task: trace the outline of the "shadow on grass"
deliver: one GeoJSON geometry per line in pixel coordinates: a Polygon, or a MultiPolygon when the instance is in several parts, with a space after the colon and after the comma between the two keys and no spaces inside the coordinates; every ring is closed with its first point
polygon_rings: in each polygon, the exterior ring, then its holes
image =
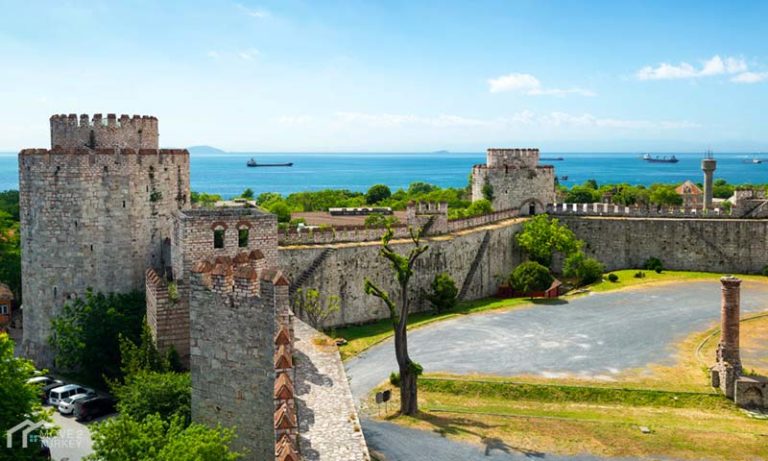
{"type": "Polygon", "coordinates": [[[492,429],[500,425],[491,425],[473,420],[471,422],[471,427],[478,430],[476,431],[467,429],[469,421],[459,416],[440,416],[425,412],[419,412],[416,418],[435,426],[434,432],[438,434],[442,437],[446,437],[450,435],[456,436],[462,434],[467,434],[472,435],[480,439],[480,443],[484,446],[484,452],[485,456],[491,456],[494,451],[498,451],[509,454],[516,453],[522,454],[527,458],[543,458],[545,454],[540,452],[510,445],[499,438],[495,437],[488,437],[483,434],[484,430],[492,429]]]}

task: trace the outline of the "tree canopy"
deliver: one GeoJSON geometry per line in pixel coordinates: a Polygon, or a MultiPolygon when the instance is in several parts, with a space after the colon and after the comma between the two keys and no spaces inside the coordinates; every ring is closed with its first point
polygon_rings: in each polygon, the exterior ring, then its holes
{"type": "Polygon", "coordinates": [[[517,266],[510,275],[510,285],[517,291],[521,293],[528,293],[547,290],[551,285],[554,279],[548,268],[535,261],[527,261],[517,266]]]}
{"type": "Polygon", "coordinates": [[[527,253],[529,258],[547,267],[551,265],[554,252],[559,252],[567,256],[579,250],[584,243],[577,239],[570,229],[555,218],[551,218],[546,215],[537,215],[523,223],[523,230],[516,237],[518,244],[527,253]]]}

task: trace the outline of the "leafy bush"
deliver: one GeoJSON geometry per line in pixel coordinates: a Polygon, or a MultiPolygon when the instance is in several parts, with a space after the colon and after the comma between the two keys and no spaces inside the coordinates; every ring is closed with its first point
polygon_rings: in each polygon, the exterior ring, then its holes
{"type": "Polygon", "coordinates": [[[581,249],[583,242],[577,239],[572,231],[565,224],[560,224],[558,219],[549,217],[545,215],[537,215],[523,223],[523,230],[516,237],[517,242],[528,255],[530,259],[547,267],[551,265],[554,252],[558,252],[567,256],[581,249]]]}
{"type": "Polygon", "coordinates": [[[191,419],[191,381],[189,373],[160,372],[141,370],[126,377],[125,384],[113,386],[112,390],[118,401],[118,409],[121,414],[135,420],[143,420],[150,415],[156,414],[166,420],[178,415],[187,425],[191,419]]]}
{"type": "Polygon", "coordinates": [[[596,282],[601,279],[601,276],[604,270],[604,266],[600,262],[593,258],[587,257],[581,252],[576,252],[567,257],[564,263],[563,272],[565,276],[576,279],[579,285],[587,285],[596,282]]]}
{"type": "Polygon", "coordinates": [[[388,199],[392,195],[391,191],[389,187],[383,184],[376,184],[371,187],[365,195],[365,199],[366,203],[370,205],[377,204],[382,201],[388,199]]]}
{"type": "Polygon", "coordinates": [[[494,197],[494,189],[490,182],[486,182],[483,186],[482,189],[483,198],[491,203],[494,197]]]}
{"type": "Polygon", "coordinates": [[[440,273],[435,276],[431,284],[431,292],[426,297],[428,301],[432,304],[437,313],[443,312],[451,309],[456,306],[458,299],[457,297],[459,292],[454,281],[448,273],[440,273]]]}
{"type": "Polygon", "coordinates": [[[619,278],[617,274],[612,273],[608,275],[608,280],[613,283],[614,283],[618,282],[619,278]]]}
{"type": "Polygon", "coordinates": [[[394,225],[400,222],[395,216],[391,215],[386,215],[379,213],[374,213],[367,216],[364,223],[368,227],[386,227],[394,225]]]}
{"type": "Polygon", "coordinates": [[[550,273],[548,268],[535,261],[527,261],[517,266],[510,276],[510,285],[517,291],[523,293],[527,293],[546,290],[550,287],[554,279],[550,273]]]}
{"type": "Polygon", "coordinates": [[[279,223],[289,223],[291,220],[291,214],[290,210],[285,202],[281,201],[275,201],[266,206],[266,209],[270,212],[276,215],[279,223]]]}
{"type": "Polygon", "coordinates": [[[645,272],[641,271],[639,271],[634,274],[634,278],[642,278],[646,277],[646,276],[645,272]]]}
{"type": "Polygon", "coordinates": [[[643,269],[650,270],[660,273],[663,271],[663,265],[662,261],[658,258],[654,257],[650,257],[645,261],[643,265],[643,269]]]}
{"type": "Polygon", "coordinates": [[[254,198],[254,191],[250,188],[246,188],[240,196],[242,198],[249,199],[249,200],[254,198]]]}
{"type": "Polygon", "coordinates": [[[762,275],[767,276],[768,276],[768,265],[766,265],[762,270],[762,275]]]}
{"type": "Polygon", "coordinates": [[[146,309],[144,293],[140,292],[125,294],[95,294],[89,289],[84,298],[78,298],[66,303],[60,315],[52,321],[52,335],[50,339],[55,355],[55,365],[65,371],[77,372],[90,384],[101,385],[104,378],[117,378],[121,376],[120,337],[124,337],[135,343],[139,343],[146,309]]]}
{"type": "Polygon", "coordinates": [[[400,376],[399,372],[394,372],[394,371],[390,373],[389,380],[390,384],[395,387],[399,387],[400,385],[400,376]]]}

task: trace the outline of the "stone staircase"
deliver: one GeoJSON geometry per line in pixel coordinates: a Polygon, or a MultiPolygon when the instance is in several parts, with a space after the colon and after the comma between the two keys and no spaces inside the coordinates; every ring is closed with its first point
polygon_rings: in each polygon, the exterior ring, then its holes
{"type": "Polygon", "coordinates": [[[491,236],[490,232],[486,230],[483,239],[471,264],[466,277],[465,278],[458,296],[458,300],[463,300],[467,293],[476,273],[480,263],[488,248],[491,236]]]}
{"type": "Polygon", "coordinates": [[[289,295],[292,297],[298,289],[302,287],[305,282],[311,277],[335,249],[331,248],[326,248],[318,255],[308,268],[303,271],[291,284],[289,288],[289,295]]]}

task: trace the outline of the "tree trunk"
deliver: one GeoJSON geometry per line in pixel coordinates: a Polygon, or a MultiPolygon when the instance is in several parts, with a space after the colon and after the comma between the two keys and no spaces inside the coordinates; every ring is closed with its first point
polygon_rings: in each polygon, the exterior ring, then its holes
{"type": "Polygon", "coordinates": [[[407,319],[409,312],[409,308],[407,286],[408,282],[406,280],[401,286],[401,309],[399,321],[396,331],[395,338],[396,356],[398,364],[400,376],[400,393],[401,401],[400,410],[401,414],[413,416],[418,412],[417,387],[417,377],[411,365],[411,361],[409,357],[407,343],[407,319]]]}

